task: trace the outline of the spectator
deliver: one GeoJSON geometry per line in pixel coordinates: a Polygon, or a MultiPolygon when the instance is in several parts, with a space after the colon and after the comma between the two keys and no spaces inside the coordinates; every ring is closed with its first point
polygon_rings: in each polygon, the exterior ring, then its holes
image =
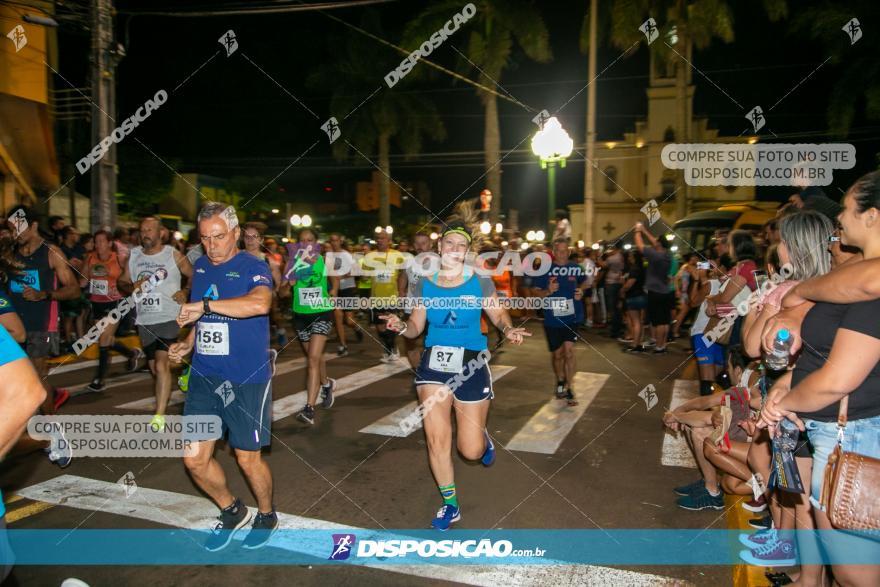
{"type": "Polygon", "coordinates": [[[662,354],[667,353],[666,344],[674,301],[674,295],[670,290],[669,274],[672,263],[672,257],[667,249],[668,241],[664,238],[655,238],[639,221],[634,228],[635,245],[645,257],[648,263],[645,281],[645,290],[647,294],[647,318],[651,325],[656,343],[653,354],[662,354]],[[643,236],[647,238],[651,246],[646,246],[643,236]]]}
{"type": "Polygon", "coordinates": [[[612,245],[605,260],[605,267],[604,286],[606,305],[606,313],[610,314],[610,330],[609,335],[613,338],[620,338],[623,334],[623,323],[620,299],[620,292],[623,285],[624,257],[620,250],[612,245]]]}
{"type": "Polygon", "coordinates": [[[617,340],[631,345],[622,350],[631,353],[646,353],[642,340],[642,326],[647,300],[645,289],[645,276],[644,259],[641,252],[636,249],[628,253],[624,283],[620,294],[624,304],[629,333],[631,338],[622,338],[617,340]]]}

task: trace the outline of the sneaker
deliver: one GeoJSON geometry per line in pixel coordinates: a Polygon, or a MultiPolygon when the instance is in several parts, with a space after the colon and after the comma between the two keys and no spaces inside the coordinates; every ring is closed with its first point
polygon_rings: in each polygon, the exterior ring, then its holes
{"type": "Polygon", "coordinates": [[[748,511],[758,513],[765,511],[767,508],[767,504],[765,496],[762,494],[758,500],[753,499],[746,502],[742,502],[742,507],[748,511]]]}
{"type": "Polygon", "coordinates": [[[336,389],[337,384],[336,380],[332,378],[328,378],[328,383],[321,386],[322,407],[325,409],[329,409],[333,406],[335,399],[333,391],[336,389]]]}
{"type": "Polygon", "coordinates": [[[665,347],[661,348],[656,348],[651,352],[655,355],[661,355],[669,353],[667,349],[668,348],[665,347]]]}
{"type": "Polygon", "coordinates": [[[767,529],[752,533],[741,533],[739,536],[740,543],[751,549],[762,546],[769,542],[777,539],[777,533],[775,529],[767,529]]]}
{"type": "Polygon", "coordinates": [[[487,467],[493,465],[495,458],[495,449],[494,444],[487,430],[484,430],[484,434],[487,442],[487,446],[485,451],[481,458],[482,464],[487,467]]]}
{"type": "Polygon", "coordinates": [[[558,382],[556,388],[555,393],[556,399],[565,399],[565,393],[564,382],[558,382]]]}
{"type": "Polygon", "coordinates": [[[431,523],[432,527],[441,531],[447,531],[452,524],[460,520],[460,509],[454,505],[444,504],[438,511],[431,523]]]}
{"type": "Polygon", "coordinates": [[[795,544],[792,540],[782,539],[769,541],[765,544],[750,550],[744,550],[740,551],[739,555],[742,560],[752,565],[767,567],[786,566],[792,566],[796,564],[797,560],[797,556],[795,544]]]}
{"type": "Polygon", "coordinates": [[[188,386],[191,369],[191,365],[186,365],[186,366],[181,374],[178,378],[178,386],[181,392],[187,393],[188,389],[188,386]]]}
{"type": "Polygon", "coordinates": [[[617,341],[622,343],[629,344],[633,342],[633,340],[632,338],[620,337],[616,339],[618,340],[617,341]]]}
{"type": "Polygon", "coordinates": [[[348,355],[348,350],[346,346],[340,345],[339,345],[337,349],[337,357],[344,357],[348,355]]]}
{"type": "Polygon", "coordinates": [[[132,350],[132,355],[128,358],[127,367],[127,372],[133,372],[137,371],[140,361],[145,355],[141,349],[135,349],[132,350]]]}
{"type": "Polygon", "coordinates": [[[563,399],[567,400],[568,406],[576,406],[578,403],[574,396],[574,395],[571,389],[566,389],[564,394],[563,399]]]}
{"type": "Polygon", "coordinates": [[[105,391],[106,387],[104,383],[98,380],[93,380],[86,388],[87,391],[92,392],[101,392],[105,391]]]}
{"type": "Polygon", "coordinates": [[[302,421],[309,424],[314,424],[315,418],[315,411],[313,406],[306,404],[301,412],[297,413],[297,418],[302,421]]]}
{"type": "Polygon", "coordinates": [[[288,342],[288,338],[286,334],[286,330],[280,327],[277,331],[277,344],[283,348],[287,346],[288,342]]]}
{"type": "Polygon", "coordinates": [[[53,429],[51,433],[52,438],[49,446],[44,449],[50,461],[62,469],[68,467],[72,461],[72,451],[62,430],[55,430],[53,429]],[[59,440],[63,442],[63,447],[59,447],[59,440]]]}
{"type": "Polygon", "coordinates": [[[385,352],[381,358],[379,359],[381,363],[387,364],[391,362],[392,362],[392,354],[390,353],[385,352]]]}
{"type": "Polygon", "coordinates": [[[644,344],[644,346],[648,347],[652,347],[656,346],[656,340],[654,339],[648,339],[644,344]]]}
{"type": "Polygon", "coordinates": [[[719,491],[714,497],[704,487],[702,491],[698,490],[686,496],[680,498],[675,502],[680,508],[692,511],[697,511],[705,509],[711,509],[720,510],[724,509],[724,500],[723,493],[719,491]]]}
{"type": "Polygon", "coordinates": [[[399,361],[400,357],[398,350],[394,350],[390,355],[389,361],[387,362],[392,363],[399,361]]]}
{"type": "Polygon", "coordinates": [[[772,526],[772,517],[768,514],[762,517],[750,519],[748,522],[749,526],[758,529],[770,529],[772,526]]]}
{"type": "Polygon", "coordinates": [[[67,388],[56,388],[55,393],[53,405],[55,411],[57,412],[61,406],[69,400],[71,396],[67,388]]]}
{"type": "Polygon", "coordinates": [[[686,496],[704,486],[704,480],[701,478],[689,484],[673,488],[673,492],[680,496],[686,496]]]}
{"type": "Polygon", "coordinates": [[[212,529],[211,534],[204,544],[204,548],[211,552],[216,552],[226,547],[230,542],[236,532],[250,521],[251,517],[251,513],[242,503],[240,499],[236,498],[233,505],[237,505],[238,510],[238,514],[233,514],[223,509],[218,517],[218,521],[212,529]]]}
{"type": "Polygon", "coordinates": [[[264,514],[257,511],[251,530],[243,541],[242,547],[246,549],[256,549],[260,548],[268,543],[272,536],[278,528],[278,517],[274,510],[270,514],[264,514]]]}
{"type": "Polygon", "coordinates": [[[161,414],[157,414],[150,420],[150,426],[153,432],[157,432],[161,431],[165,429],[165,416],[161,414]]]}
{"type": "Polygon", "coordinates": [[[642,344],[637,346],[631,346],[623,348],[623,352],[637,354],[641,354],[647,352],[646,349],[642,344]]]}

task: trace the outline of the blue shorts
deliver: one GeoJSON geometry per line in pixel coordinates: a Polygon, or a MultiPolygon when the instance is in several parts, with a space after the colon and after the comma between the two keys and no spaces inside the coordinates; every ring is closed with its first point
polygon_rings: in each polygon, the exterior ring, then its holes
{"type": "Polygon", "coordinates": [[[549,351],[554,352],[561,347],[566,342],[576,343],[578,339],[576,331],[578,324],[573,324],[569,327],[564,326],[560,327],[547,326],[545,322],[544,330],[548,345],[549,351]]]}
{"type": "Polygon", "coordinates": [[[223,437],[228,434],[228,444],[235,449],[250,451],[257,451],[271,443],[271,415],[272,403],[271,382],[236,384],[214,377],[200,376],[193,369],[189,381],[189,387],[184,404],[184,416],[215,415],[221,417],[223,437]]]}
{"type": "Polygon", "coordinates": [[[630,297],[625,299],[625,309],[628,310],[637,311],[646,309],[647,305],[647,296],[641,295],[639,296],[630,297]]]}
{"type": "Polygon", "coordinates": [[[724,367],[725,363],[724,354],[724,346],[718,343],[707,346],[703,339],[703,334],[691,336],[696,359],[698,365],[715,365],[724,367]]]}
{"type": "Polygon", "coordinates": [[[446,385],[453,391],[454,400],[465,403],[474,403],[494,399],[491,371],[487,360],[481,360],[480,353],[484,353],[483,357],[489,357],[489,351],[477,351],[465,350],[462,363],[462,370],[458,373],[441,372],[429,368],[431,346],[422,351],[420,363],[416,371],[415,385],[431,384],[446,385]]]}
{"type": "MultiPolygon", "coordinates": [[[[836,422],[822,422],[814,420],[805,419],[804,423],[811,443],[813,447],[813,464],[811,482],[811,492],[810,501],[814,507],[821,509],[820,499],[826,464],[837,443],[838,428],[836,422]]],[[[844,433],[842,449],[847,452],[853,452],[873,458],[880,458],[880,415],[870,418],[848,421],[844,433]]]]}

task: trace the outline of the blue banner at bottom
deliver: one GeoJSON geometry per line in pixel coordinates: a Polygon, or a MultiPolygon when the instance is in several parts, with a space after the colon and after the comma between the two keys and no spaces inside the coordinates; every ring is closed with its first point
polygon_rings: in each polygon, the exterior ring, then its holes
{"type": "Polygon", "coordinates": [[[324,530],[278,529],[263,548],[254,551],[243,548],[241,542],[250,530],[246,527],[235,534],[230,544],[220,552],[210,552],[203,548],[210,532],[178,529],[103,529],[8,529],[0,532],[0,563],[13,562],[20,565],[277,565],[318,564],[391,565],[395,564],[522,565],[573,564],[641,566],[656,565],[736,565],[750,559],[793,564],[880,564],[880,535],[817,530],[781,531],[769,535],[726,530],[457,530],[441,533],[431,530],[324,530]]]}

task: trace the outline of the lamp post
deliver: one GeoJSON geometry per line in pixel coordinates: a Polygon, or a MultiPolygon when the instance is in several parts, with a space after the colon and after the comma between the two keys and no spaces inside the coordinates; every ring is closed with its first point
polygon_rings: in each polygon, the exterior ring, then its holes
{"type": "Polygon", "coordinates": [[[547,169],[548,175],[548,214],[547,223],[552,233],[556,206],[555,176],[556,166],[565,167],[566,159],[571,153],[573,149],[573,142],[556,117],[550,117],[532,139],[531,144],[533,153],[539,157],[542,169],[547,169]]]}

